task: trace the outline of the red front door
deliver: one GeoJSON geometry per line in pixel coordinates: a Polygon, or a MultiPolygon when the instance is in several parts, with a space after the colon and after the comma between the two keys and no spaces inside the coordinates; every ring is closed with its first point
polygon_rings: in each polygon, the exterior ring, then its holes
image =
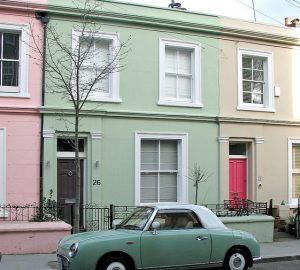
{"type": "Polygon", "coordinates": [[[247,195],[246,185],[247,175],[247,160],[245,159],[230,159],[229,162],[229,199],[239,198],[240,199],[246,199],[247,195]]]}

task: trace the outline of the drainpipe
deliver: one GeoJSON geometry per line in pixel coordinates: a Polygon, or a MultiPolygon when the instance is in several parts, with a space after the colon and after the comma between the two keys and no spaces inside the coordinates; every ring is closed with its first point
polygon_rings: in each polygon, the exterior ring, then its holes
{"type": "MultiPolygon", "coordinates": [[[[43,25],[43,49],[42,70],[42,92],[41,103],[41,107],[43,107],[45,102],[45,71],[46,49],[47,29],[47,25],[49,21],[48,13],[46,12],[40,11],[42,12],[36,12],[36,17],[43,25]]],[[[41,203],[42,205],[43,199],[43,189],[44,185],[43,177],[44,173],[43,169],[44,161],[44,142],[43,133],[44,117],[42,113],[41,115],[40,137],[40,190],[39,194],[40,198],[40,218],[44,217],[43,216],[43,209],[41,203]]]]}

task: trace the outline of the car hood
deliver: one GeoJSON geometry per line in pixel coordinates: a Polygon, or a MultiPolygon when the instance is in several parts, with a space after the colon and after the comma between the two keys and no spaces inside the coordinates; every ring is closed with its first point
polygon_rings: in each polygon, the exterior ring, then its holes
{"type": "Polygon", "coordinates": [[[117,239],[129,237],[133,235],[140,234],[141,232],[142,231],[128,230],[123,230],[119,229],[117,230],[97,231],[80,233],[74,234],[66,237],[61,240],[60,245],[60,246],[71,245],[71,244],[76,242],[80,243],[101,238],[108,238],[112,239],[119,238],[117,239]]]}

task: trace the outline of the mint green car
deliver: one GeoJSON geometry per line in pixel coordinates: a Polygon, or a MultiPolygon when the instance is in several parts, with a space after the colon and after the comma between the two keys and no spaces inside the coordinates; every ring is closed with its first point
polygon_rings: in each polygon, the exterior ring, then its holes
{"type": "Polygon", "coordinates": [[[66,237],[60,241],[57,251],[59,270],[123,270],[146,269],[200,269],[214,267],[221,267],[232,270],[244,270],[253,265],[253,261],[260,258],[260,251],[259,244],[250,233],[228,229],[209,209],[202,206],[190,205],[174,205],[168,206],[164,205],[139,207],[135,211],[112,230],[82,233],[76,234],[66,237]]]}

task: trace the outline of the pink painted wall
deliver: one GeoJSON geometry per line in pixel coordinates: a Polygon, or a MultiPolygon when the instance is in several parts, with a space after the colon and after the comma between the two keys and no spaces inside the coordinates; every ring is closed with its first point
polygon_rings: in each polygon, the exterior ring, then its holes
{"type": "MultiPolygon", "coordinates": [[[[30,47],[28,51],[30,56],[28,59],[28,79],[27,77],[29,98],[7,97],[0,96],[0,127],[5,128],[6,132],[6,199],[5,203],[16,203],[23,204],[37,202],[39,201],[39,178],[40,146],[40,132],[41,116],[39,112],[39,107],[41,103],[42,75],[42,70],[41,66],[36,64],[35,58],[39,57],[30,47]]],[[[32,27],[33,31],[36,35],[43,36],[42,27],[41,23],[34,17],[33,6],[28,5],[22,6],[22,1],[19,1],[18,5],[13,7],[5,4],[0,4],[0,23],[3,24],[7,23],[25,25],[32,27]]],[[[37,2],[37,5],[45,3],[47,1],[29,1],[27,0],[23,2],[37,2]]],[[[33,46],[33,42],[29,33],[29,43],[33,46]]]]}
{"type": "Polygon", "coordinates": [[[3,254],[31,254],[54,253],[57,249],[58,243],[61,239],[70,234],[71,226],[63,222],[0,222],[0,249],[3,254]]]}

